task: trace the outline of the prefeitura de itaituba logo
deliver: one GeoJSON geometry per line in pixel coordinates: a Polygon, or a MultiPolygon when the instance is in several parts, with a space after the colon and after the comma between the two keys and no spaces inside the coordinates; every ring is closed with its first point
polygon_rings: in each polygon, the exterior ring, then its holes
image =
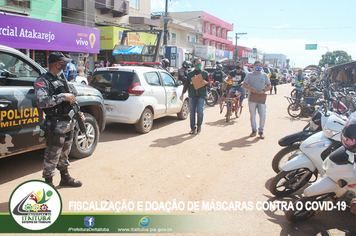
{"type": "Polygon", "coordinates": [[[40,230],[48,227],[55,222],[59,215],[61,211],[61,201],[60,197],[58,193],[54,188],[42,181],[36,180],[32,180],[34,181],[29,181],[22,184],[15,189],[10,198],[9,204],[10,206],[10,212],[15,221],[24,228],[32,230],[40,230]]]}

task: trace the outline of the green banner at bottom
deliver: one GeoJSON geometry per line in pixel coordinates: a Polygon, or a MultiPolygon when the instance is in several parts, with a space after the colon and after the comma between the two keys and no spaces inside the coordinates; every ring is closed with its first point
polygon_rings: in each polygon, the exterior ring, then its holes
{"type": "MultiPolygon", "coordinates": [[[[63,213],[57,218],[55,222],[50,225],[46,228],[41,230],[30,230],[23,227],[14,220],[10,214],[6,213],[0,213],[0,220],[1,224],[0,233],[85,233],[161,233],[194,233],[201,232],[201,233],[214,231],[212,228],[213,217],[210,215],[188,214],[112,214],[108,214],[74,213],[63,213]]],[[[41,224],[45,224],[44,220],[41,224]]]]}

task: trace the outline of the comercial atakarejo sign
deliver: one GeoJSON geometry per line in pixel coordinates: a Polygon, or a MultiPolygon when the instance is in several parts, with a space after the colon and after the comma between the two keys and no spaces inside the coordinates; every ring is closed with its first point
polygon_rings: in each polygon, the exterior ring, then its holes
{"type": "Polygon", "coordinates": [[[25,17],[15,16],[0,14],[0,44],[15,48],[22,49],[48,50],[59,51],[81,52],[86,53],[99,53],[100,39],[100,30],[92,28],[56,22],[33,19],[25,17]]]}

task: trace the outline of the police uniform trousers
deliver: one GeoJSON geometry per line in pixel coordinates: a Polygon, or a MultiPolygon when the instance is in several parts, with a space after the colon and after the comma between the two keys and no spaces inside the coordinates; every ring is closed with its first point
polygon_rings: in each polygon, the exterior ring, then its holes
{"type": "Polygon", "coordinates": [[[54,177],[56,168],[61,171],[67,168],[69,164],[68,156],[70,152],[73,140],[74,127],[75,123],[72,119],[69,121],[58,121],[54,128],[52,135],[53,141],[51,144],[47,145],[44,156],[43,178],[54,177]]]}

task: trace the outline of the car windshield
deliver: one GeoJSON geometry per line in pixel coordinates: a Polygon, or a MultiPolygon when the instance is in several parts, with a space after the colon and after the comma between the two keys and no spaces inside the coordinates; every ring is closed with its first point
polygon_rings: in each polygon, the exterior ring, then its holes
{"type": "Polygon", "coordinates": [[[287,73],[289,72],[285,69],[280,69],[280,72],[283,73],[287,73]]]}

